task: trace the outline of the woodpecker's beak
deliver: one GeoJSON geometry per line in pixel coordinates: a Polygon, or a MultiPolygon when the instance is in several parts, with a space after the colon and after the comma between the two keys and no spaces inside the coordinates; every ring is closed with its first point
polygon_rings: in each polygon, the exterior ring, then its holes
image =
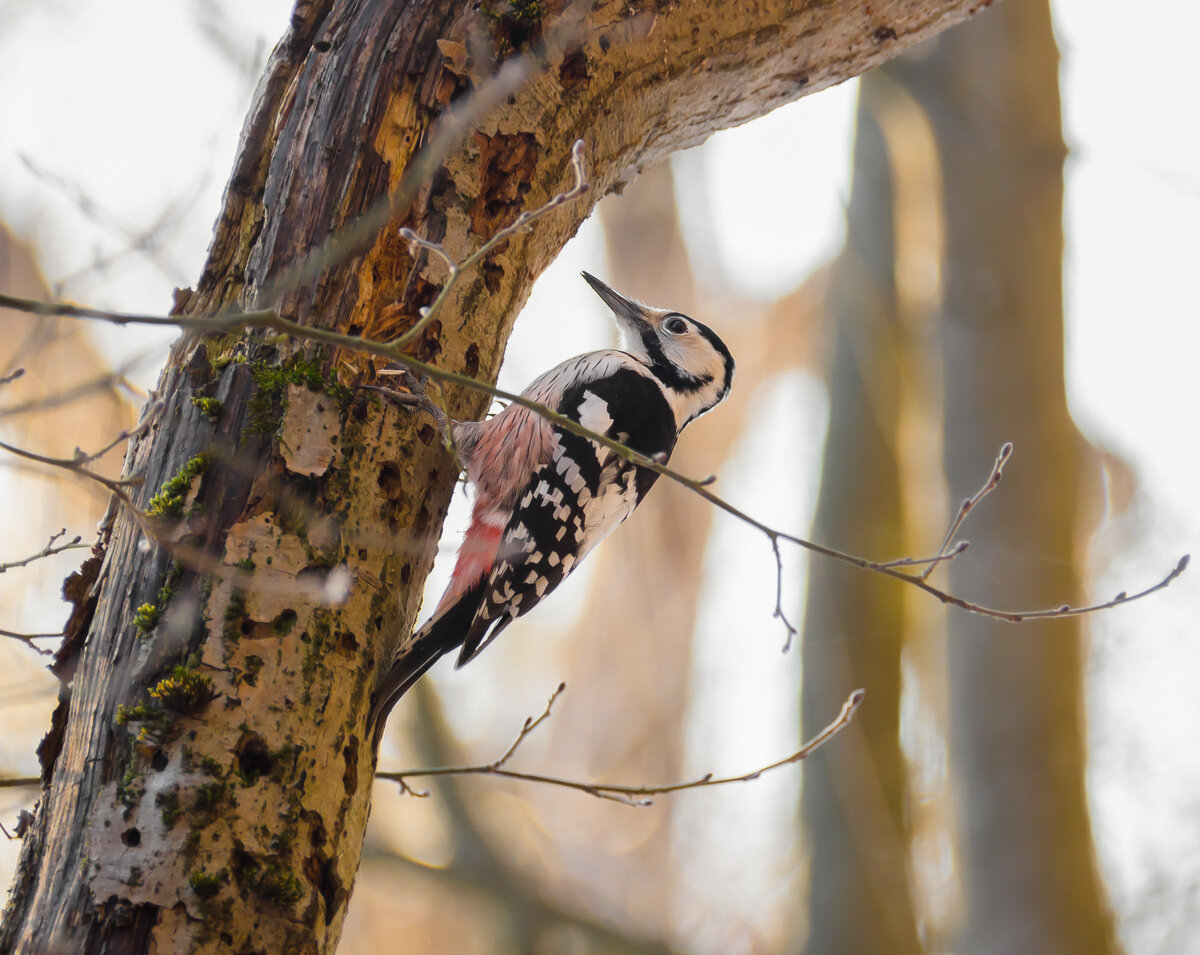
{"type": "Polygon", "coordinates": [[[580,274],[598,295],[619,319],[640,329],[650,324],[648,311],[646,307],[621,295],[596,277],[585,271],[580,274]]]}

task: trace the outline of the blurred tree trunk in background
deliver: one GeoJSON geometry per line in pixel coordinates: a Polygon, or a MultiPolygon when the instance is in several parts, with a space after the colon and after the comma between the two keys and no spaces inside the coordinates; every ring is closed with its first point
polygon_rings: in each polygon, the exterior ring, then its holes
{"type": "MultiPolygon", "coordinates": [[[[810,848],[808,955],[848,953],[909,953],[921,951],[907,875],[908,825],[906,819],[907,772],[899,738],[901,659],[905,635],[905,590],[891,581],[820,558],[811,561],[803,639],[802,719],[806,738],[823,726],[850,690],[865,686],[868,702],[839,741],[804,764],[803,809],[810,848]]],[[[833,338],[829,378],[830,410],[822,476],[813,536],[836,547],[880,559],[914,553],[904,514],[899,439],[904,357],[895,283],[891,176],[882,132],[861,101],[857,116],[852,195],[848,212],[846,246],[836,265],[829,306],[833,338]]]]}
{"type": "MultiPolygon", "coordinates": [[[[996,606],[1052,606],[1079,596],[1080,496],[1087,449],[1068,415],[1064,385],[1062,307],[1062,140],[1055,45],[1046,0],[1010,0],[963,29],[863,79],[847,240],[833,302],[836,321],[829,433],[816,532],[818,539],[878,558],[923,552],[931,548],[901,506],[904,471],[897,448],[897,421],[910,406],[903,370],[911,367],[895,284],[901,254],[892,246],[914,212],[894,193],[902,164],[892,122],[902,101],[918,103],[933,131],[942,194],[928,200],[945,231],[940,344],[946,480],[956,501],[976,490],[1002,441],[1013,440],[1017,448],[1000,491],[973,513],[963,534],[974,547],[951,567],[953,591],[996,606]],[[880,117],[888,135],[881,135],[867,113],[880,117]]],[[[1101,953],[1114,950],[1113,931],[1094,860],[1086,798],[1080,625],[1072,620],[1015,627],[952,611],[948,616],[951,773],[960,812],[959,861],[966,913],[954,948],[969,953],[1101,953]]],[[[908,910],[905,773],[898,742],[901,644],[909,654],[919,633],[904,634],[903,598],[897,587],[817,562],[811,572],[804,655],[804,715],[810,732],[845,690],[863,684],[869,693],[852,750],[846,738],[808,764],[802,785],[812,851],[809,952],[896,952],[917,944],[902,915],[908,910]]]]}
{"type": "MultiPolygon", "coordinates": [[[[77,450],[94,454],[132,425],[135,410],[119,373],[111,371],[84,325],[71,319],[31,316],[0,308],[0,379],[22,369],[23,374],[0,387],[0,440],[53,458],[72,459],[77,450]]],[[[108,504],[109,493],[96,483],[76,481],[64,472],[6,455],[1,465],[10,472],[0,476],[0,524],[3,528],[3,559],[35,553],[60,529],[66,532],[63,543],[81,535],[84,548],[95,538],[96,526],[108,504]]],[[[12,685],[24,688],[21,697],[3,701],[8,756],[24,751],[32,762],[34,748],[21,740],[38,740],[44,731],[46,702],[62,690],[60,682],[44,666],[46,661],[13,640],[0,640],[0,670],[12,685]]],[[[41,576],[37,567],[0,575],[0,628],[24,630],[32,620],[45,621],[46,632],[57,633],[58,602],[36,598],[54,591],[31,583],[41,576]]],[[[51,295],[32,250],[0,224],[0,293],[45,300],[51,295]]],[[[112,479],[120,476],[124,448],[119,444],[90,465],[94,471],[112,479]]],[[[81,557],[86,551],[64,554],[63,561],[81,557]]],[[[52,650],[55,644],[47,639],[39,645],[52,650]]]]}
{"type": "MultiPolygon", "coordinates": [[[[1062,285],[1063,144],[1057,79],[1058,58],[1047,0],[1008,0],[962,30],[936,41],[929,56],[896,63],[890,72],[924,107],[934,128],[943,171],[947,250],[944,267],[945,468],[956,498],[971,494],[1003,440],[1013,440],[1016,450],[1000,490],[970,517],[965,535],[973,549],[950,568],[955,592],[996,606],[1050,606],[1079,598],[1080,480],[1089,457],[1067,410],[1064,380],[1062,285]]],[[[1103,953],[1115,949],[1113,929],[1095,864],[1085,789],[1085,737],[1082,707],[1083,643],[1077,620],[1014,626],[953,612],[949,618],[950,744],[960,817],[960,864],[966,899],[965,922],[955,948],[976,955],[1011,953],[1103,953]]]]}
{"type": "MultiPolygon", "coordinates": [[[[121,375],[110,371],[81,322],[72,319],[26,315],[0,308],[0,378],[22,368],[24,374],[4,386],[0,411],[0,438],[50,457],[71,458],[78,448],[92,454],[133,423],[133,408],[120,388],[121,375]]],[[[24,483],[17,493],[23,508],[42,509],[32,496],[46,496],[46,526],[76,528],[89,538],[108,501],[108,493],[98,485],[71,480],[61,473],[49,472],[55,480],[24,483]]],[[[0,291],[16,296],[44,299],[51,295],[31,251],[0,224],[0,291]]],[[[117,446],[92,465],[96,472],[115,479],[120,473],[123,449],[117,446]]],[[[11,536],[15,528],[7,527],[7,544],[18,549],[25,545],[11,536]]],[[[25,543],[43,545],[46,537],[39,531],[25,543]]],[[[20,467],[27,463],[8,458],[5,464],[20,467]]],[[[28,470],[48,472],[31,464],[28,470]]]]}

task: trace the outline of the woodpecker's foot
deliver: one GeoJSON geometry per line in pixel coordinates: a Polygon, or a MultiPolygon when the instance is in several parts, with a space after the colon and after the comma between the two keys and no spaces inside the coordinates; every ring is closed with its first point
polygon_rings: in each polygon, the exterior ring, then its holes
{"type": "Polygon", "coordinates": [[[451,420],[439,404],[428,395],[429,380],[401,367],[393,366],[380,371],[381,384],[370,385],[364,384],[357,386],[363,390],[370,390],[378,393],[388,400],[398,405],[426,412],[434,418],[446,446],[452,446],[451,420]]]}
{"type": "Polygon", "coordinates": [[[395,367],[388,367],[379,372],[379,384],[359,384],[358,389],[377,392],[386,399],[398,405],[416,408],[427,412],[438,419],[445,414],[427,394],[427,380],[416,376],[406,369],[395,367]]]}

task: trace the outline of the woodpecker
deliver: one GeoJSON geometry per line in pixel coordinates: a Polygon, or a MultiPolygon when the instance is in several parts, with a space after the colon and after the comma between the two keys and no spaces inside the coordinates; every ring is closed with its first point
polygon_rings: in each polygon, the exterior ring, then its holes
{"type": "MultiPolygon", "coordinates": [[[[514,619],[530,610],[562,581],[587,554],[629,516],[659,476],[654,471],[636,466],[600,444],[555,427],[533,410],[514,404],[483,422],[441,421],[474,489],[473,513],[449,586],[430,618],[415,635],[402,657],[398,654],[376,693],[370,718],[377,742],[391,707],[443,655],[458,648],[457,668],[476,657],[514,619]]],[[[724,400],[731,386],[735,363],[726,345],[709,327],[679,312],[647,306],[623,296],[585,271],[583,277],[614,314],[621,347],[574,356],[532,381],[522,395],[664,464],[685,426],[724,400]]]]}

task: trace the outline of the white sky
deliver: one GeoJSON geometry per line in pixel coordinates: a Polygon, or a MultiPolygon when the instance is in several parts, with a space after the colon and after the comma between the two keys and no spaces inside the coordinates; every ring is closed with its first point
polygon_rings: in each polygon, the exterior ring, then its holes
{"type": "MultiPolygon", "coordinates": [[[[1100,571],[1095,593],[1105,595],[1153,580],[1196,543],[1200,526],[1195,383],[1200,352],[1200,320],[1192,272],[1200,254],[1200,171],[1193,38],[1200,33],[1200,5],[1183,0],[1153,4],[1153,18],[1114,0],[1056,0],[1069,145],[1067,223],[1068,382],[1072,407],[1088,437],[1123,456],[1139,477],[1139,524],[1115,523],[1097,534],[1097,554],[1122,553],[1100,571]]],[[[0,5],[0,219],[34,242],[49,277],[60,281],[124,242],[120,229],[141,230],[171,207],[161,264],[129,255],[102,277],[67,284],[66,295],[98,305],[157,312],[167,309],[172,285],[190,284],[200,268],[252,85],[196,28],[197,4],[128,0],[118,8],[92,0],[10,1],[0,5]],[[108,225],[97,225],[45,177],[32,174],[22,156],[46,173],[67,179],[95,200],[108,225]]],[[[1094,740],[1091,782],[1098,840],[1132,951],[1200,952],[1196,934],[1163,935],[1196,922],[1197,867],[1176,860],[1200,858],[1200,703],[1197,641],[1200,571],[1194,571],[1160,597],[1094,620],[1096,663],[1089,708],[1094,740]]],[[[718,231],[694,249],[703,270],[714,269],[766,297],[789,287],[839,247],[853,90],[831,90],[712,140],[702,151],[682,157],[679,178],[683,210],[709,209],[718,231]],[[780,233],[775,224],[799,222],[806,228],[780,233]]],[[[539,283],[512,339],[501,383],[517,389],[559,358],[610,342],[602,310],[577,276],[579,267],[602,270],[602,246],[591,222],[539,283]]],[[[284,0],[228,4],[228,31],[245,54],[279,36],[292,4],[284,0]]],[[[819,417],[821,400],[809,383],[781,385],[792,401],[773,400],[762,426],[791,434],[797,403],[819,417]]],[[[145,330],[98,331],[112,355],[126,355],[162,338],[145,330]]],[[[769,550],[747,541],[747,574],[774,576],[769,550]]],[[[743,489],[752,511],[770,516],[775,495],[769,487],[743,489]]],[[[775,715],[761,708],[759,727],[773,725],[775,715]]],[[[813,477],[815,457],[794,464],[813,477]]],[[[778,730],[779,751],[787,751],[789,730],[778,730]]],[[[777,660],[777,630],[764,636],[777,660]]]]}

